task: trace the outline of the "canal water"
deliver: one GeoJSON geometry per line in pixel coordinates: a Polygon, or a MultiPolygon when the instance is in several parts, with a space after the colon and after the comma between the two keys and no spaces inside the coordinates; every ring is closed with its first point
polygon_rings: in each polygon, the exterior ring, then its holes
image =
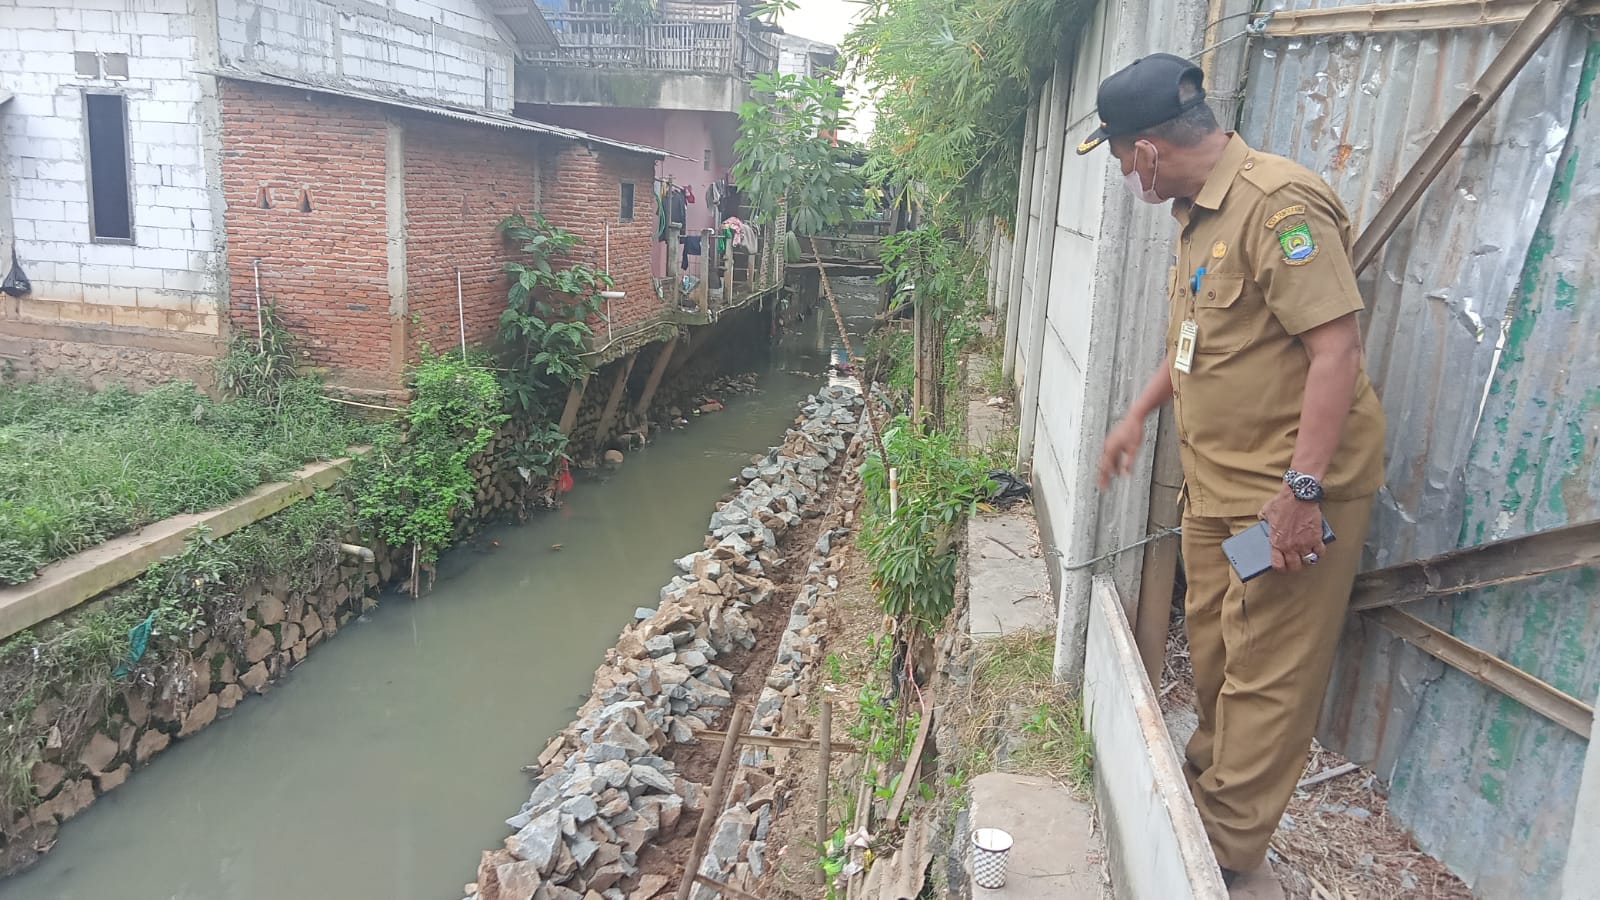
{"type": "MultiPolygon", "coordinates": [[[[699,548],[712,505],[751,456],[780,441],[800,399],[819,388],[836,340],[825,306],[784,339],[767,362],[757,394],[728,397],[726,411],[696,419],[686,431],[664,433],[612,475],[580,482],[561,510],[535,516],[526,526],[495,529],[445,557],[435,589],[418,601],[395,595],[313,654],[265,697],[248,699],[225,720],[177,745],[61,830],[60,845],[33,870],[0,884],[5,900],[321,900],[439,900],[461,896],[482,850],[497,847],[508,832],[501,823],[527,795],[527,777],[520,772],[584,700],[596,666],[638,606],[656,604],[659,587],[673,575],[671,560],[699,548]]],[[[841,297],[853,332],[877,302],[870,282],[846,282],[841,297]]]]}

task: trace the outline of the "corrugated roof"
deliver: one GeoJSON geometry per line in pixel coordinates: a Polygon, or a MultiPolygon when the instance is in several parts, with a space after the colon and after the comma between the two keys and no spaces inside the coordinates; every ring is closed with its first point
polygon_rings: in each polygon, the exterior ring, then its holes
{"type": "Polygon", "coordinates": [[[520,51],[525,53],[534,51],[555,49],[558,45],[557,38],[534,0],[492,0],[485,5],[506,25],[516,39],[520,51]]]}
{"type": "Polygon", "coordinates": [[[677,155],[665,150],[604,137],[582,131],[497,113],[430,104],[413,99],[311,82],[275,75],[229,68],[211,69],[208,74],[240,81],[299,90],[374,103],[496,128],[524,131],[604,146],[614,149],[660,158],[677,155]]]}

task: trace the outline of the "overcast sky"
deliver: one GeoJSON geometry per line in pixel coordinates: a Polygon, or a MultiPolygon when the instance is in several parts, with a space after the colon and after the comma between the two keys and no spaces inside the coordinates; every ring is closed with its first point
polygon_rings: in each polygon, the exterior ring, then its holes
{"type": "MultiPolygon", "coordinates": [[[[851,0],[798,0],[798,8],[784,15],[778,22],[787,33],[836,45],[840,43],[852,26],[854,18],[862,11],[861,5],[851,0]]],[[[859,94],[860,86],[855,84],[856,92],[851,98],[857,107],[854,116],[856,138],[862,137],[871,130],[873,116],[870,107],[862,105],[859,94]]]]}

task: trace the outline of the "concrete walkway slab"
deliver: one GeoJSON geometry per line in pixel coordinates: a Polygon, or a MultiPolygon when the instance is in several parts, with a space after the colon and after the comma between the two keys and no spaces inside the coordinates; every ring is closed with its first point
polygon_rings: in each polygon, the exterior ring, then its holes
{"type": "MultiPolygon", "coordinates": [[[[997,827],[1012,835],[1014,844],[1007,861],[1005,886],[996,890],[971,885],[973,900],[1093,900],[1113,896],[1104,876],[1105,849],[1094,826],[1094,812],[1090,805],[1051,779],[988,772],[972,781],[971,829],[997,827]]],[[[968,850],[967,871],[970,882],[972,861],[968,850]]]]}
{"type": "Polygon", "coordinates": [[[1055,624],[1055,613],[1045,562],[1034,548],[1030,509],[975,517],[968,520],[969,619],[967,632],[975,638],[995,637],[1023,629],[1052,630],[1055,624]]]}

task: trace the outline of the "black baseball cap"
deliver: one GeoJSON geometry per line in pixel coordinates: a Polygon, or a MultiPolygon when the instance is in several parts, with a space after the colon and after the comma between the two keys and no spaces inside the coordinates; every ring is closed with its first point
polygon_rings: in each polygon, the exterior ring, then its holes
{"type": "Polygon", "coordinates": [[[1171,54],[1157,53],[1137,60],[1103,80],[1097,92],[1097,109],[1102,124],[1078,146],[1077,154],[1087,154],[1109,138],[1132,135],[1176,118],[1188,110],[1205,102],[1202,70],[1190,61],[1171,54]],[[1180,100],[1179,86],[1190,78],[1199,90],[1187,103],[1180,100]]]}

